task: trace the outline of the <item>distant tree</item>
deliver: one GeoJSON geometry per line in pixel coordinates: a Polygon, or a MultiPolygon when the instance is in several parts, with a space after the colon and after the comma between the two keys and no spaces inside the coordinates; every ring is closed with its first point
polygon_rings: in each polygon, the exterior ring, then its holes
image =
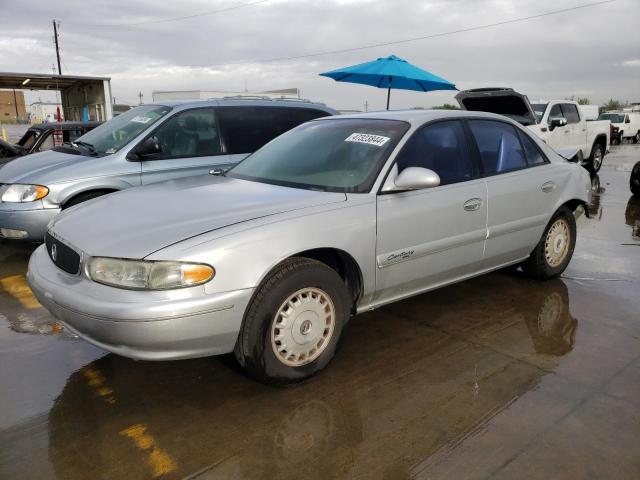
{"type": "Polygon", "coordinates": [[[612,111],[619,110],[624,106],[622,102],[615,100],[611,98],[608,102],[601,106],[601,111],[612,111]]]}
{"type": "Polygon", "coordinates": [[[433,109],[452,110],[458,110],[461,108],[458,106],[446,103],[444,103],[444,104],[436,106],[430,107],[433,109]]]}
{"type": "Polygon", "coordinates": [[[565,100],[575,101],[580,105],[588,105],[590,104],[590,100],[588,98],[584,97],[585,98],[577,97],[577,98],[573,95],[570,97],[565,98],[565,100]]]}

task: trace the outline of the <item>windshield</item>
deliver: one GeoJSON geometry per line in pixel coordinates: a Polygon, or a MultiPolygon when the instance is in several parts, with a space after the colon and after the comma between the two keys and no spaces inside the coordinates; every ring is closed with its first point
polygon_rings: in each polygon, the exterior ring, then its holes
{"type": "Polygon", "coordinates": [[[535,104],[531,104],[531,106],[536,116],[536,119],[538,123],[540,123],[547,107],[548,103],[533,103],[535,104]]]}
{"type": "Polygon", "coordinates": [[[364,193],[370,190],[383,164],[399,141],[409,128],[409,124],[401,121],[369,119],[338,119],[329,121],[313,121],[302,125],[278,137],[260,149],[230,170],[227,176],[254,181],[298,188],[336,192],[364,193]]]}
{"type": "Polygon", "coordinates": [[[598,118],[598,120],[608,120],[612,123],[623,123],[624,121],[624,114],[608,113],[602,113],[598,118]]]}
{"type": "Polygon", "coordinates": [[[100,155],[106,155],[115,153],[169,112],[171,108],[166,106],[152,105],[142,105],[126,112],[97,127],[74,141],[74,143],[88,148],[94,153],[100,155]]]}

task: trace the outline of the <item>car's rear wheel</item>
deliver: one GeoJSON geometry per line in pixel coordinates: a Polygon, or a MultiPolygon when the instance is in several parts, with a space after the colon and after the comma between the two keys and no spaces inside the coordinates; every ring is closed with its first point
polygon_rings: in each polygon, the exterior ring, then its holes
{"type": "Polygon", "coordinates": [[[603,147],[599,144],[595,144],[592,148],[592,152],[589,161],[588,170],[593,173],[597,173],[601,168],[604,156],[604,151],[603,147]]]}
{"type": "Polygon", "coordinates": [[[350,296],[344,280],[335,271],[324,264],[311,259],[294,257],[277,266],[257,290],[247,310],[235,350],[237,360],[251,376],[264,383],[280,385],[299,382],[322,370],[334,356],[342,331],[348,320],[350,312],[350,296]]]}
{"type": "Polygon", "coordinates": [[[566,207],[561,207],[555,214],[547,226],[539,242],[528,259],[523,262],[521,266],[524,273],[535,279],[544,280],[557,277],[565,270],[571,259],[575,247],[576,235],[576,222],[572,211],[566,207]]]}
{"type": "Polygon", "coordinates": [[[631,173],[630,180],[630,190],[634,196],[640,196],[640,162],[637,162],[634,166],[631,173]]]}
{"type": "Polygon", "coordinates": [[[633,138],[633,143],[636,144],[640,142],[640,132],[639,130],[633,138]]]}

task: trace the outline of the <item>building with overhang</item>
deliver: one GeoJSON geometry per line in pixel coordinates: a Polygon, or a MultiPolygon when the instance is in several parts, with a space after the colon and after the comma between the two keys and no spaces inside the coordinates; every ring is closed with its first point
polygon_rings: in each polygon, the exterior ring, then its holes
{"type": "Polygon", "coordinates": [[[106,77],[22,73],[0,72],[0,89],[14,89],[18,91],[30,90],[41,91],[58,91],[60,94],[63,118],[70,121],[105,121],[111,119],[113,114],[110,78],[106,77]]]}

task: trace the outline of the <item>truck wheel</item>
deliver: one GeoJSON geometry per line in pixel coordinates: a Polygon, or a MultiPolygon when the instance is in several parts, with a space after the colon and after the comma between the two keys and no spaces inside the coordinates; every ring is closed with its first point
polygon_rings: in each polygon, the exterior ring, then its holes
{"type": "Polygon", "coordinates": [[[563,206],[556,212],[547,226],[539,242],[528,259],[521,264],[523,272],[534,279],[545,280],[557,277],[565,270],[571,259],[575,247],[576,235],[576,222],[572,211],[568,208],[563,206]]]}
{"type": "Polygon", "coordinates": [[[640,142],[640,132],[639,130],[633,138],[633,143],[636,144],[640,142]]]}
{"type": "Polygon", "coordinates": [[[631,173],[630,180],[630,189],[633,195],[640,197],[640,162],[637,162],[634,166],[631,173]]]}
{"type": "Polygon", "coordinates": [[[592,150],[587,169],[592,173],[597,173],[600,169],[602,165],[604,155],[604,151],[602,146],[598,143],[593,145],[592,150]]]}
{"type": "Polygon", "coordinates": [[[295,257],[281,263],[258,288],[246,312],[245,317],[234,352],[238,361],[249,375],[264,383],[275,385],[283,385],[299,382],[322,370],[334,356],[342,331],[350,315],[350,296],[345,283],[337,272],[320,262],[305,258],[295,257]]]}

